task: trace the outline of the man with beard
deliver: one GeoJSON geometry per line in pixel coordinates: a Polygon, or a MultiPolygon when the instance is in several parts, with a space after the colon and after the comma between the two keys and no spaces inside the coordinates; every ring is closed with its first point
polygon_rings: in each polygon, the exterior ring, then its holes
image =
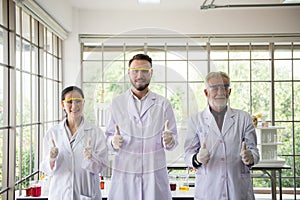
{"type": "Polygon", "coordinates": [[[227,199],[234,200],[249,200],[254,199],[253,189],[250,174],[250,167],[259,162],[259,153],[257,147],[257,141],[255,129],[253,125],[251,116],[247,112],[240,110],[231,108],[227,103],[231,92],[229,76],[223,72],[209,72],[205,80],[206,87],[204,91],[208,101],[208,107],[189,119],[188,132],[184,147],[185,151],[185,161],[188,166],[197,168],[195,187],[195,200],[227,199]]]}
{"type": "Polygon", "coordinates": [[[108,199],[113,200],[117,200],[121,199],[126,200],[152,200],[157,199],[172,200],[170,189],[166,164],[166,159],[165,150],[173,150],[177,145],[177,129],[173,110],[169,101],[164,97],[150,91],[148,87],[153,73],[152,64],[152,60],[148,55],[142,54],[136,54],[129,62],[128,73],[132,87],[123,94],[113,99],[110,106],[106,132],[105,133],[108,146],[115,154],[113,165],[111,184],[108,195],[108,199]]]}

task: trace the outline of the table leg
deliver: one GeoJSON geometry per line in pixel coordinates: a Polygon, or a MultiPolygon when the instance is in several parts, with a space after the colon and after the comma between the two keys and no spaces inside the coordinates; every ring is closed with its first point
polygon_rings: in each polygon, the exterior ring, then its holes
{"type": "Polygon", "coordinates": [[[270,179],[271,177],[271,182],[272,196],[272,200],[276,200],[276,170],[271,170],[271,175],[270,179]]]}
{"type": "Polygon", "coordinates": [[[280,169],[278,170],[279,176],[279,194],[280,200],[282,200],[282,180],[281,182],[282,176],[281,178],[282,174],[281,172],[283,171],[280,169]]]}

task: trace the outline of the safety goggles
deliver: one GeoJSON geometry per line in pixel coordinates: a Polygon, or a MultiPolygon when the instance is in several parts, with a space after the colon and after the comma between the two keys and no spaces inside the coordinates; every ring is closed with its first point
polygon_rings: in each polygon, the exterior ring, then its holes
{"type": "Polygon", "coordinates": [[[78,104],[82,104],[84,100],[84,98],[69,98],[64,100],[63,99],[63,103],[67,104],[68,105],[72,105],[73,103],[78,104]]]}
{"type": "Polygon", "coordinates": [[[131,74],[135,74],[134,75],[139,73],[140,72],[145,75],[151,74],[150,73],[152,69],[153,68],[129,68],[131,74]]]}
{"type": "Polygon", "coordinates": [[[228,84],[215,84],[217,85],[208,86],[207,88],[210,92],[215,93],[216,93],[220,90],[222,92],[228,92],[230,89],[230,85],[228,84]]]}

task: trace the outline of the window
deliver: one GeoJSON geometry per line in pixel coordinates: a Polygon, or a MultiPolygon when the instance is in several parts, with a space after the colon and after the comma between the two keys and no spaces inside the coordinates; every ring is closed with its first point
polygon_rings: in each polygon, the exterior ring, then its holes
{"type": "Polygon", "coordinates": [[[48,127],[60,121],[62,115],[59,105],[59,93],[62,86],[61,71],[61,59],[62,39],[48,27],[44,25],[21,6],[17,5],[11,0],[0,0],[0,73],[0,149],[0,164],[1,168],[0,175],[0,183],[1,195],[0,199],[14,199],[15,194],[15,190],[22,189],[28,186],[30,180],[37,180],[39,175],[38,173],[41,156],[40,150],[43,136],[48,127]],[[11,189],[12,184],[17,186],[11,189]],[[12,10],[15,12],[7,12],[12,10]]]}
{"type": "MultiPolygon", "coordinates": [[[[239,42],[227,42],[231,39],[221,38],[204,42],[203,36],[187,38],[180,36],[172,39],[165,37],[156,36],[147,37],[143,36],[129,37],[124,36],[107,38],[101,37],[91,40],[85,36],[81,36],[82,46],[82,77],[84,91],[87,91],[86,117],[105,128],[105,111],[112,98],[130,88],[130,84],[127,74],[128,61],[137,53],[147,53],[153,60],[153,77],[150,85],[150,89],[166,97],[170,100],[175,112],[179,131],[181,144],[174,154],[168,157],[168,163],[182,161],[183,147],[188,117],[194,113],[205,108],[207,104],[204,94],[204,78],[208,71],[226,71],[231,78],[232,93],[230,99],[230,105],[235,108],[241,109],[255,115],[261,113],[267,120],[270,125],[282,126],[286,127],[280,134],[279,140],[284,144],[278,146],[280,155],[293,170],[283,171],[282,187],[299,188],[300,182],[300,171],[300,161],[299,156],[300,146],[298,141],[300,136],[300,112],[299,108],[300,74],[300,43],[294,42],[292,38],[289,42],[265,42],[258,42],[252,37],[247,38],[241,37],[239,42]]],[[[254,187],[270,187],[270,181],[262,179],[254,179],[254,187]]]]}

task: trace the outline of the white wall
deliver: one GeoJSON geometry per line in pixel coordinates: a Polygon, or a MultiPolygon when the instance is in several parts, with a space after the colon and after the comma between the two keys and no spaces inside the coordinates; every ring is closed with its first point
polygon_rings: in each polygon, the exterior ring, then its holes
{"type": "Polygon", "coordinates": [[[34,0],[37,4],[41,6],[46,12],[54,18],[56,22],[63,26],[66,31],[72,31],[72,9],[71,5],[69,1],[61,0],[53,0],[49,1],[45,0],[34,0]]]}
{"type": "Polygon", "coordinates": [[[79,12],[79,29],[81,33],[91,33],[118,34],[136,29],[148,27],[155,27],[165,29],[169,29],[180,33],[193,34],[238,34],[243,33],[247,34],[258,33],[300,33],[300,25],[299,21],[300,17],[300,7],[294,7],[292,8],[275,8],[267,9],[263,8],[257,9],[224,9],[200,10],[186,12],[182,11],[157,12],[153,11],[130,12],[118,11],[107,11],[103,12],[95,11],[85,11],[83,10],[79,12]]]}
{"type": "Polygon", "coordinates": [[[123,11],[98,11],[71,9],[70,5],[64,3],[60,0],[53,0],[49,1],[37,0],[43,8],[44,7],[69,33],[69,37],[65,40],[64,47],[64,85],[76,84],[80,85],[81,81],[80,68],[80,57],[79,34],[119,34],[131,32],[146,28],[156,28],[170,31],[182,34],[265,34],[300,33],[300,7],[252,8],[245,9],[245,8],[238,9],[232,8],[203,10],[185,11],[170,11],[166,12],[158,11],[139,11],[141,12],[131,11],[127,12],[123,11]]]}

